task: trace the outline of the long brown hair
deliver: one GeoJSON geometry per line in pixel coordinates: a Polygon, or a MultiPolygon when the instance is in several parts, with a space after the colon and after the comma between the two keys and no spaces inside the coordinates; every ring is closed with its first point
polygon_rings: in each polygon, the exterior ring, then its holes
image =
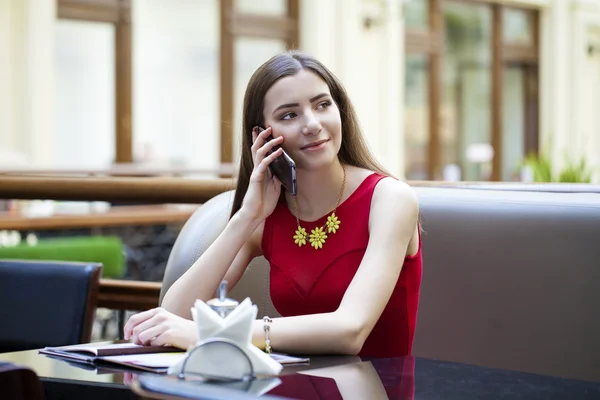
{"type": "Polygon", "coordinates": [[[342,137],[341,147],[337,156],[341,163],[374,171],[391,176],[376,160],[370,151],[363,137],[354,108],[343,86],[334,74],[315,58],[298,51],[287,51],[273,57],[257,69],[250,79],[245,93],[243,106],[241,159],[238,176],[237,185],[231,215],[232,216],[240,209],[249,185],[249,180],[254,166],[251,152],[253,127],[264,125],[264,99],[267,92],[279,79],[294,75],[303,70],[311,71],[320,77],[328,86],[333,99],[339,109],[341,117],[342,137]]]}

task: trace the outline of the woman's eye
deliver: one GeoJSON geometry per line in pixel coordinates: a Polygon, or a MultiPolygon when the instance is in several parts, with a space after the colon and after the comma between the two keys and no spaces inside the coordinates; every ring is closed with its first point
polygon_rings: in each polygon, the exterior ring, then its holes
{"type": "Polygon", "coordinates": [[[288,112],[290,113],[287,113],[281,116],[281,119],[284,120],[288,120],[294,117],[295,115],[296,114],[292,112],[288,112]]]}
{"type": "Polygon", "coordinates": [[[322,108],[321,109],[329,107],[331,104],[331,102],[329,101],[325,101],[320,103],[319,102],[318,108],[322,108]]]}

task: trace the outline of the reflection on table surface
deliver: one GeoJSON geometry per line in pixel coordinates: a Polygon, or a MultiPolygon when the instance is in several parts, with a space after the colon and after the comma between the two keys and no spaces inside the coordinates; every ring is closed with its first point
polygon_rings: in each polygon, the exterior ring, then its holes
{"type": "Polygon", "coordinates": [[[415,399],[415,383],[414,379],[415,357],[400,357],[398,358],[365,360],[358,359],[354,362],[340,365],[317,368],[302,371],[281,377],[281,384],[267,394],[303,399],[415,399]]]}
{"type": "MultiPolygon", "coordinates": [[[[279,378],[263,384],[254,385],[253,394],[300,399],[477,399],[520,398],[525,399],[600,399],[600,382],[587,382],[477,366],[412,357],[404,357],[380,359],[371,359],[349,356],[313,356],[309,365],[285,366],[279,378]]],[[[47,393],[55,390],[85,396],[80,398],[137,398],[128,386],[148,374],[100,366],[77,364],[39,354],[36,350],[1,354],[0,360],[30,367],[42,378],[47,393]],[[112,389],[110,393],[99,389],[112,389]]],[[[204,385],[198,384],[197,392],[202,392],[204,385]]]]}

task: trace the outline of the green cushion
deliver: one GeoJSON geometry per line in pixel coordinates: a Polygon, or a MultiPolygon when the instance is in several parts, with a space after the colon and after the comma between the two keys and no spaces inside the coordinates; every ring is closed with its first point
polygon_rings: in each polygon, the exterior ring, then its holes
{"type": "Polygon", "coordinates": [[[123,276],[125,272],[125,258],[122,241],[119,237],[109,236],[84,236],[82,237],[72,237],[40,239],[36,246],[30,246],[25,243],[22,243],[14,247],[0,247],[0,259],[30,259],[34,260],[96,262],[103,264],[102,273],[103,277],[112,278],[119,278],[123,276]]]}

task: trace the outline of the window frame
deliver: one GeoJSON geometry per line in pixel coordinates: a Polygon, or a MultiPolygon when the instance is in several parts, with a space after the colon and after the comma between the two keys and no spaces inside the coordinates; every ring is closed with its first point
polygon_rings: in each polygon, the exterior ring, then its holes
{"type": "MultiPolygon", "coordinates": [[[[287,13],[283,16],[270,16],[240,13],[235,10],[233,0],[219,0],[220,36],[220,147],[220,161],[222,165],[232,163],[234,151],[233,129],[234,109],[234,67],[235,63],[234,42],[237,37],[248,37],[270,39],[280,39],[286,42],[288,48],[299,48],[300,28],[300,0],[287,0],[287,13]]],[[[131,0],[57,0],[57,18],[62,19],[109,23],[114,25],[116,34],[115,43],[116,135],[115,163],[133,163],[132,110],[132,33],[131,0]]]]}
{"type": "MultiPolygon", "coordinates": [[[[236,39],[242,37],[248,37],[266,39],[279,39],[286,42],[287,49],[299,48],[300,26],[300,0],[287,0],[287,14],[282,16],[261,15],[236,12],[234,5],[234,0],[220,0],[220,37],[221,41],[220,52],[220,157],[221,164],[233,164],[234,146],[234,135],[233,131],[235,99],[234,95],[235,69],[234,71],[236,61],[234,48],[236,39]]],[[[228,173],[221,176],[230,176],[228,173]]]]}
{"type": "Polygon", "coordinates": [[[114,25],[115,29],[115,156],[115,163],[133,163],[132,111],[132,33],[131,0],[57,0],[57,18],[61,19],[109,23],[114,25]]]}
{"type": "Polygon", "coordinates": [[[539,9],[532,7],[507,6],[496,0],[428,0],[428,25],[426,29],[405,28],[404,37],[404,46],[406,54],[422,54],[428,58],[429,136],[428,144],[427,179],[435,179],[441,169],[440,116],[442,96],[442,74],[444,43],[444,30],[443,5],[449,2],[456,3],[487,4],[492,8],[492,23],[491,108],[491,144],[494,150],[491,181],[501,181],[502,173],[503,83],[503,68],[508,64],[516,64],[524,68],[526,77],[524,95],[525,99],[524,142],[525,154],[539,152],[539,59],[540,47],[539,43],[540,13],[539,9]],[[505,44],[503,38],[503,14],[506,9],[525,10],[530,16],[532,22],[531,27],[532,45],[505,44]]]}

